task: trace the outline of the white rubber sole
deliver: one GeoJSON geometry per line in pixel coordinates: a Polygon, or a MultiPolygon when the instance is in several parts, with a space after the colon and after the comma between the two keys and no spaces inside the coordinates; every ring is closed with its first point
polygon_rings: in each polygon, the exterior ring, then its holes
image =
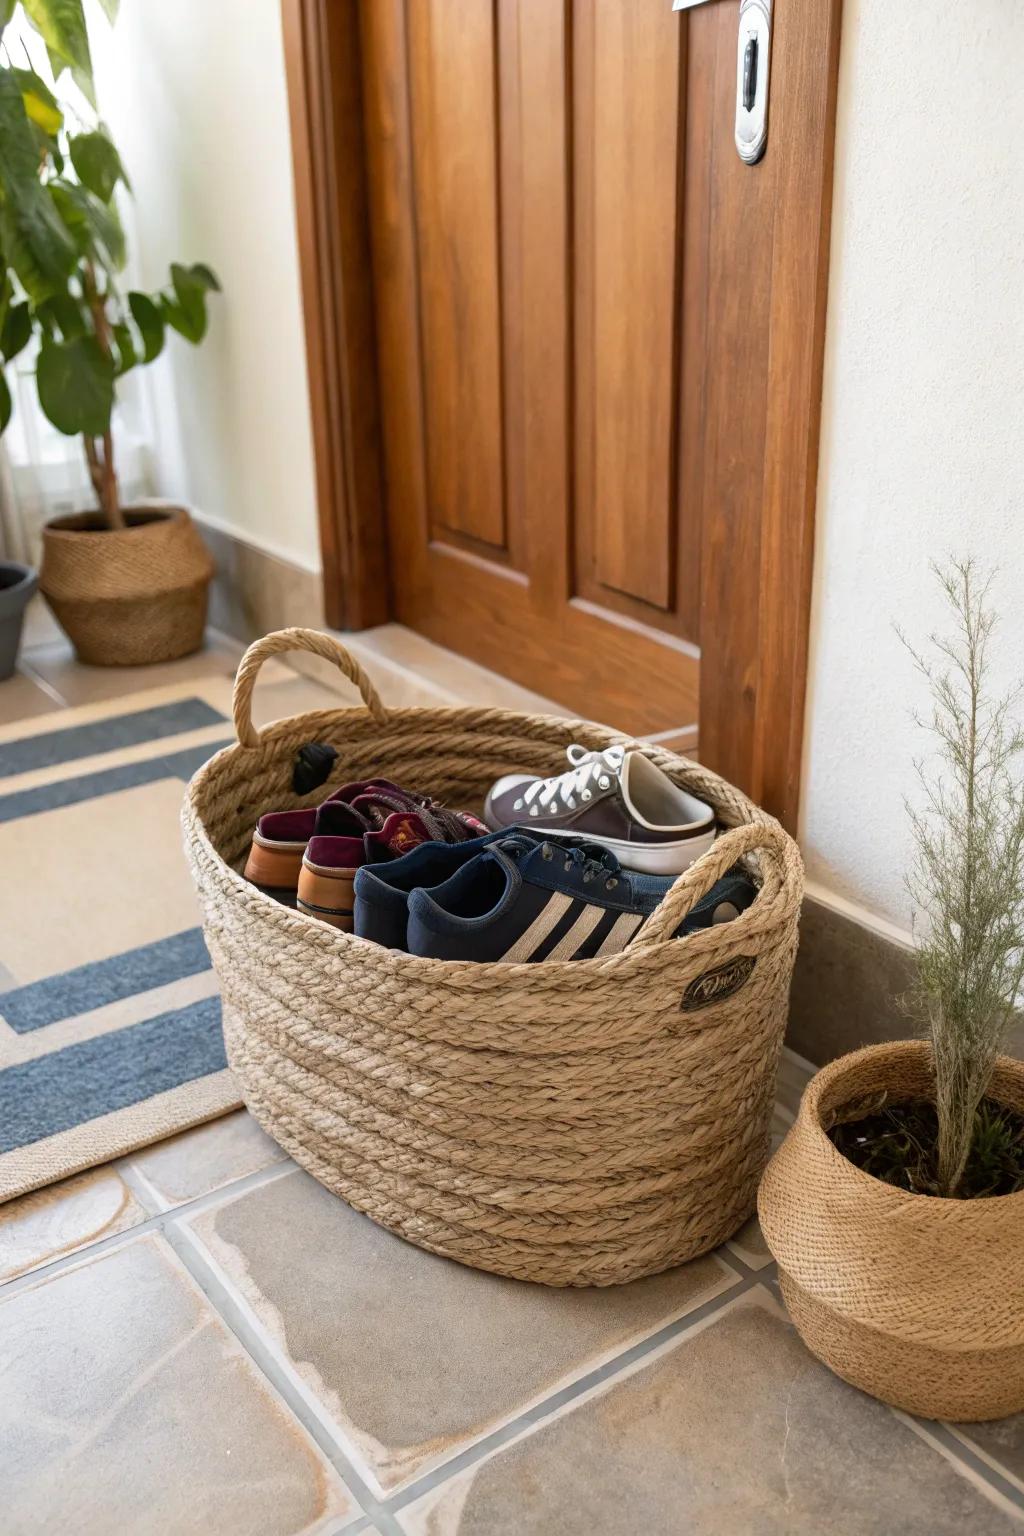
{"type": "Polygon", "coordinates": [[[605,837],[592,838],[615,854],[623,868],[637,872],[659,875],[681,874],[711,849],[716,837],[716,830],[713,826],[705,834],[677,841],[645,844],[605,837]]]}
{"type": "Polygon", "coordinates": [[[553,830],[538,828],[534,830],[557,842],[560,837],[582,838],[605,847],[615,854],[623,868],[633,872],[660,875],[677,875],[682,873],[711,849],[718,831],[713,826],[705,833],[677,841],[645,844],[584,832],[576,832],[565,829],[553,830]]]}

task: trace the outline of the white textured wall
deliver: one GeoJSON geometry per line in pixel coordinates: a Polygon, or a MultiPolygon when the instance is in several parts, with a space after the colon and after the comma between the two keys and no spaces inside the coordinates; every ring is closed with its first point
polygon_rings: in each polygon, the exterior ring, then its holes
{"type": "Polygon", "coordinates": [[[1018,126],[1024,118],[1024,80],[1010,19],[1024,19],[1019,0],[936,0],[926,9],[894,0],[845,0],[841,64],[801,837],[811,880],[903,926],[910,908],[902,883],[910,846],[902,796],[915,790],[912,759],[923,743],[907,712],[923,695],[891,623],[919,642],[944,618],[927,561],[963,550],[1000,565],[996,596],[1003,623],[998,638],[1002,682],[1024,671],[1024,170],[1018,126]]]}
{"type": "Polygon", "coordinates": [[[223,283],[223,295],[212,299],[210,332],[198,350],[172,335],[167,356],[150,370],[153,393],[156,482],[161,494],[182,499],[216,522],[260,546],[311,568],[319,568],[312,452],[295,229],[291,160],[279,0],[123,0],[114,32],[98,19],[92,27],[100,103],[134,182],[135,274],[147,286],[163,283],[171,260],[209,262],[223,283]]]}

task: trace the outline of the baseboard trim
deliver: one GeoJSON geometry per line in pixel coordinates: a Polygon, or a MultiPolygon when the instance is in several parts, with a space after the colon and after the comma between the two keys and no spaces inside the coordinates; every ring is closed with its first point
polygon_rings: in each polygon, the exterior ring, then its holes
{"type": "Polygon", "coordinates": [[[192,509],[191,516],[204,531],[210,530],[214,536],[221,536],[244,546],[286,566],[301,570],[317,578],[321,577],[321,568],[318,562],[299,556],[272,541],[251,533],[243,534],[224,520],[209,512],[192,509]]]}
{"type": "MultiPolygon", "coordinates": [[[[882,919],[875,919],[844,899],[809,885],[803,905],[799,948],[792,985],[787,1043],[795,1052],[820,1065],[865,1045],[920,1035],[920,1030],[899,1000],[909,992],[915,977],[914,952],[911,936],[882,919]]],[[[1024,1059],[1024,1020],[1020,1021],[1007,1047],[1011,1054],[1024,1059]]]]}
{"type": "Polygon", "coordinates": [[[303,565],[240,536],[202,513],[193,514],[217,567],[210,594],[210,625],[246,645],[272,631],[295,625],[326,628],[321,575],[303,565]]]}

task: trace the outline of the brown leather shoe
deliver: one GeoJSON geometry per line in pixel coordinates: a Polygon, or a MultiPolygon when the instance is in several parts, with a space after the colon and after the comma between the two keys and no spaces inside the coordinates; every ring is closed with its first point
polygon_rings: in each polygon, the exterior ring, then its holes
{"type": "Polygon", "coordinates": [[[343,931],[351,932],[353,928],[354,898],[353,887],[356,871],[365,864],[391,861],[431,838],[427,826],[419,814],[398,812],[390,815],[382,827],[358,836],[334,835],[322,832],[311,839],[302,857],[297,884],[297,909],[343,931]]]}

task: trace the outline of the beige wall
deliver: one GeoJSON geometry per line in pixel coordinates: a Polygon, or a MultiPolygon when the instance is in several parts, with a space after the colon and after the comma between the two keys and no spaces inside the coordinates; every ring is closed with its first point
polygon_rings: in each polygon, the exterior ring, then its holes
{"type": "Polygon", "coordinates": [[[223,528],[313,570],[319,565],[311,439],[295,231],[289,133],[279,0],[123,0],[114,31],[98,18],[92,26],[100,100],[134,185],[134,263],[143,286],[164,282],[170,260],[204,260],[215,268],[225,292],[212,303],[209,335],[198,350],[172,335],[166,357],[149,370],[156,488],[163,495],[182,499],[223,528]]]}
{"type": "Polygon", "coordinates": [[[906,929],[912,916],[902,883],[911,845],[903,797],[917,793],[912,758],[926,747],[909,711],[924,702],[922,686],[893,629],[897,621],[919,645],[945,618],[927,563],[962,550],[1001,567],[994,595],[1003,620],[993,644],[1004,685],[1024,671],[1024,166],[1014,126],[1024,118],[1024,80],[1008,28],[1021,6],[1002,0],[935,0],[926,10],[894,0],[845,0],[842,44],[801,839],[812,882],[906,929]]]}

